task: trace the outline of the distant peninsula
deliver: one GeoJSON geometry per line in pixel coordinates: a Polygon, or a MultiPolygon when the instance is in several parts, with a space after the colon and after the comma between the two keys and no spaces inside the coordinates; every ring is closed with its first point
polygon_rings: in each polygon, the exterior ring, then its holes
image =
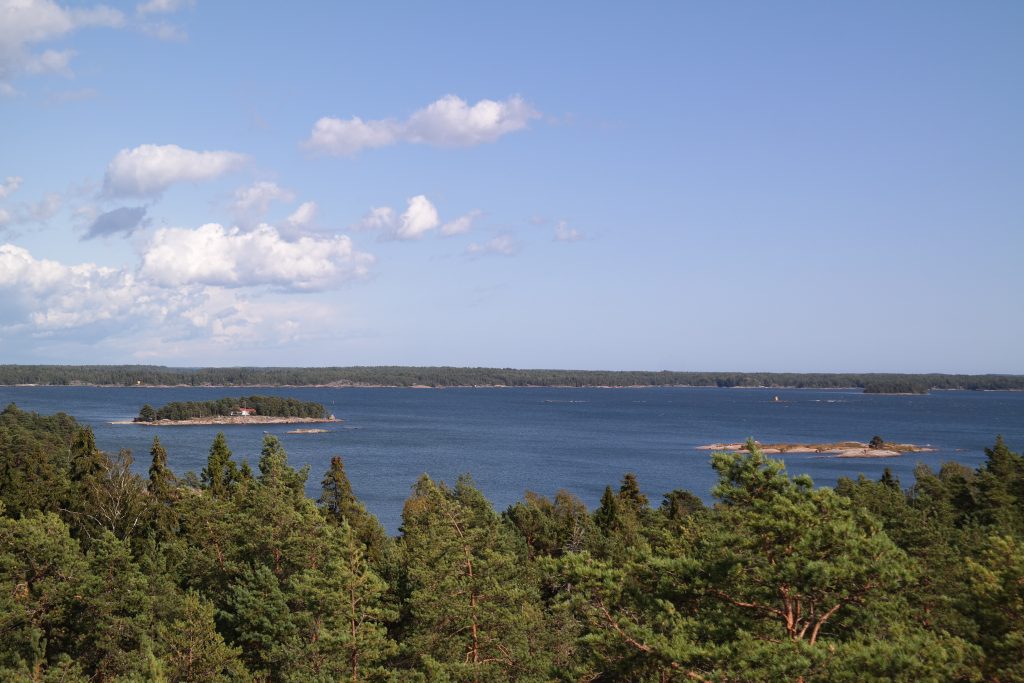
{"type": "Polygon", "coordinates": [[[159,408],[146,404],[141,408],[137,417],[130,421],[119,422],[120,424],[167,425],[201,424],[224,425],[318,423],[340,421],[333,415],[328,415],[323,405],[315,402],[304,402],[292,398],[253,395],[246,397],[228,397],[216,400],[199,402],[171,402],[159,408]]]}
{"type": "Polygon", "coordinates": [[[926,393],[931,390],[1024,390],[1024,375],[992,374],[804,373],[678,371],[621,371],[409,366],[179,368],[145,365],[0,365],[0,385],[191,387],[257,387],[262,386],[447,388],[452,387],[656,387],[669,386],[751,388],[861,389],[868,393],[926,393]]]}

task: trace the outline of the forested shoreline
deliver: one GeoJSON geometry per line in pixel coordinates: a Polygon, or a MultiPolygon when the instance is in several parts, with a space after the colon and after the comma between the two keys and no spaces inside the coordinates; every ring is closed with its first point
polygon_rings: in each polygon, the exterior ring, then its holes
{"type": "Polygon", "coordinates": [[[682,489],[651,501],[632,474],[606,489],[596,511],[563,490],[551,498],[530,493],[503,512],[496,512],[467,475],[450,485],[423,476],[411,486],[398,537],[390,537],[354,495],[340,457],[333,458],[315,502],[304,494],[309,468],[292,468],[279,441],[268,434],[255,464],[234,456],[223,434],[217,434],[202,472],[174,475],[160,440],[153,438],[147,477],[133,474],[131,452],[101,453],[90,430],[64,414],[42,416],[10,405],[0,415],[0,679],[7,681],[680,681],[1021,681],[1024,672],[1024,459],[998,438],[977,470],[947,462],[938,472],[919,464],[915,481],[844,479],[834,488],[815,488],[808,476],[793,477],[750,442],[750,452],[713,454],[711,464],[720,477],[712,507],[682,489]]]}
{"type": "Polygon", "coordinates": [[[191,386],[344,386],[451,387],[471,386],[632,387],[679,386],[708,387],[831,388],[860,388],[870,393],[925,393],[929,390],[1024,390],[1024,375],[905,374],[899,373],[818,373],[615,371],[391,366],[317,367],[251,367],[179,368],[139,365],[0,365],[0,385],[191,386]]]}

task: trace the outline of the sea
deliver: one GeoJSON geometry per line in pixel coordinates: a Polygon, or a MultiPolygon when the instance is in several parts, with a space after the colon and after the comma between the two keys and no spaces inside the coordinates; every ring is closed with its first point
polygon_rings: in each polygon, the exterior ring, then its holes
{"type": "Polygon", "coordinates": [[[420,474],[451,483],[461,474],[469,474],[499,512],[531,491],[550,496],[564,488],[594,508],[607,484],[617,488],[624,474],[631,471],[655,506],[669,490],[686,489],[712,503],[711,491],[717,479],[703,445],[757,439],[763,443],[796,442],[869,441],[875,434],[892,441],[931,446],[935,451],[882,459],[840,459],[812,454],[779,455],[790,474],[809,474],[817,485],[833,486],[840,477],[878,478],[887,467],[908,487],[918,462],[936,469],[949,460],[974,468],[986,461],[984,451],[1001,433],[1014,451],[1024,451],[1024,392],[938,391],[925,395],[874,395],[852,390],[685,388],[290,388],[92,387],[0,386],[0,404],[16,403],[21,409],[45,413],[65,412],[93,428],[100,448],[113,453],[125,448],[134,452],[136,471],[145,475],[153,436],[159,436],[175,473],[201,472],[216,432],[223,430],[236,459],[256,465],[265,433],[280,438],[294,467],[310,466],[307,494],[316,497],[332,456],[341,455],[356,495],[392,534],[400,529],[403,503],[420,474]],[[172,401],[200,401],[254,394],[272,394],[319,402],[343,422],[321,426],[329,431],[317,434],[288,434],[289,429],[318,425],[152,426],[114,423],[132,419],[146,402],[156,407],[172,401]]]}

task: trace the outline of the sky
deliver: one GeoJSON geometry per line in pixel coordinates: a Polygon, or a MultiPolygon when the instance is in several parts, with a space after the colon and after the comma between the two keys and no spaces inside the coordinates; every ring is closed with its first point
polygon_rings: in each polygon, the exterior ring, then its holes
{"type": "Polygon", "coordinates": [[[138,363],[192,366],[448,365],[535,368],[749,371],[1024,373],[1024,2],[772,2],[269,3],[172,0],[114,3],[0,0],[0,363],[138,363]]]}

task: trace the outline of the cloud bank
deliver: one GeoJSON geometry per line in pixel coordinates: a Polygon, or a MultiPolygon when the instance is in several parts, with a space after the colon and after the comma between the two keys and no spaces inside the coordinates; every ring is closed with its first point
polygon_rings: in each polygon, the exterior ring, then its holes
{"type": "Polygon", "coordinates": [[[227,287],[270,286],[281,290],[313,291],[331,288],[349,279],[366,275],[374,259],[372,255],[356,251],[350,238],[343,236],[324,238],[303,237],[293,240],[284,239],[274,227],[264,224],[249,233],[212,223],[196,229],[167,228],[156,231],[143,256],[140,276],[162,286],[173,287],[197,284],[227,287]]]}
{"type": "Polygon", "coordinates": [[[471,106],[456,95],[447,95],[415,112],[405,122],[393,119],[365,120],[358,117],[347,119],[324,117],[316,121],[310,136],[303,144],[306,148],[319,153],[341,156],[351,156],[364,149],[384,147],[402,143],[425,144],[442,147],[470,146],[492,142],[507,134],[525,128],[532,119],[538,118],[540,114],[518,96],[502,101],[484,99],[471,106]]]}

